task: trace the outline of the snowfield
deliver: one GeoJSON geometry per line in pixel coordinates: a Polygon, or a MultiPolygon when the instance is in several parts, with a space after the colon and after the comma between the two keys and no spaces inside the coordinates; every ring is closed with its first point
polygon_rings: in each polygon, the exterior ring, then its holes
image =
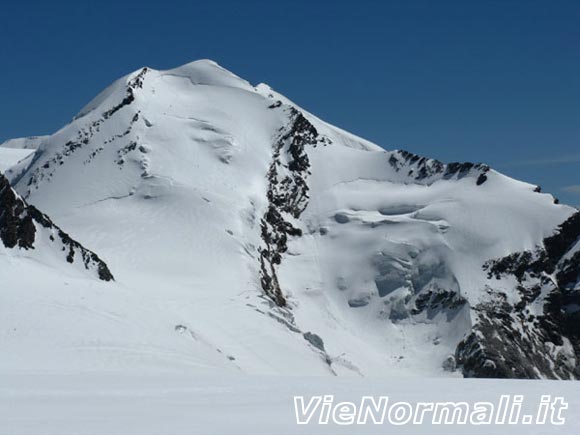
{"type": "Polygon", "coordinates": [[[0,433],[8,435],[130,435],[251,434],[255,435],[280,434],[480,434],[484,435],[521,434],[577,434],[580,427],[580,416],[576,411],[580,405],[580,393],[576,384],[571,382],[535,381],[433,379],[412,377],[355,379],[319,377],[207,376],[186,376],[100,373],[39,375],[27,374],[1,375],[0,404],[0,433]],[[312,421],[306,425],[297,425],[293,396],[333,395],[335,401],[360,401],[362,396],[387,396],[391,402],[407,402],[413,406],[420,402],[438,401],[497,402],[501,394],[525,396],[521,414],[534,412],[541,396],[547,394],[564,397],[569,405],[564,425],[520,425],[433,425],[427,418],[424,424],[395,426],[386,421],[381,425],[369,424],[340,426],[332,423],[321,425],[312,421]]]}
{"type": "MultiPolygon", "coordinates": [[[[572,410],[580,399],[577,385],[566,382],[523,382],[459,380],[459,376],[558,379],[577,379],[579,341],[573,325],[579,320],[580,245],[578,212],[529,184],[511,179],[482,164],[458,163],[446,164],[403,151],[389,151],[321,121],[262,83],[255,87],[211,61],[201,60],[164,72],[145,67],[116,81],[79,112],[72,122],[50,136],[10,140],[0,146],[0,168],[15,191],[6,197],[21,198],[41,211],[83,247],[83,259],[93,253],[105,262],[115,281],[104,281],[53,242],[54,234],[37,223],[33,246],[0,244],[0,423],[5,434],[202,433],[296,433],[291,396],[301,391],[343,394],[391,394],[402,400],[465,395],[468,400],[521,389],[524,394],[567,394],[572,410]]],[[[16,221],[31,234],[23,215],[6,206],[0,210],[0,236],[13,241],[22,236],[16,221]]],[[[302,433],[337,433],[342,428],[305,427],[302,433]]],[[[571,413],[563,434],[578,428],[578,417],[571,413]]],[[[428,427],[413,427],[403,433],[424,433],[428,427]]],[[[398,428],[356,428],[357,433],[398,428]]],[[[529,433],[546,433],[539,427],[520,429],[529,433]]],[[[466,433],[446,426],[445,433],[466,433]]]]}

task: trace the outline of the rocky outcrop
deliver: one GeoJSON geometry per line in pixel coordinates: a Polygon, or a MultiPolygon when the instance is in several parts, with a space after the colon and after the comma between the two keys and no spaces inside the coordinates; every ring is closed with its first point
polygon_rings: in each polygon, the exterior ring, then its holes
{"type": "Polygon", "coordinates": [[[106,119],[110,118],[113,114],[125,106],[129,105],[134,101],[135,97],[135,90],[142,88],[143,84],[144,78],[148,71],[148,67],[145,67],[140,70],[140,72],[136,75],[128,82],[126,90],[126,94],[123,100],[112,108],[107,111],[103,113],[103,118],[106,119]]]}
{"type": "Polygon", "coordinates": [[[93,252],[85,248],[57,226],[47,216],[18,196],[4,176],[0,173],[0,239],[6,248],[15,249],[34,250],[39,242],[41,232],[45,231],[49,234],[47,239],[56,256],[61,256],[69,263],[80,262],[87,271],[95,272],[99,279],[106,281],[110,281],[114,279],[107,265],[93,252]]]}
{"type": "Polygon", "coordinates": [[[533,251],[520,252],[486,263],[484,269],[488,272],[490,301],[474,307],[476,322],[472,333],[459,344],[456,357],[462,367],[465,376],[474,377],[580,379],[580,213],[576,213],[558,227],[555,234],[545,239],[542,246],[533,251]],[[515,278],[519,301],[509,304],[507,294],[494,290],[494,281],[511,276],[515,278]]]}
{"type": "Polygon", "coordinates": [[[309,199],[307,180],[310,164],[306,150],[307,146],[314,146],[322,140],[314,126],[297,110],[291,107],[284,109],[289,111],[290,119],[289,125],[282,133],[274,146],[273,159],[267,175],[269,184],[267,195],[268,203],[267,209],[261,221],[261,237],[264,245],[260,248],[260,272],[261,286],[266,295],[270,298],[279,306],[286,306],[287,302],[279,283],[276,270],[282,261],[282,256],[287,250],[288,238],[302,236],[302,232],[292,221],[299,218],[306,207],[309,199]]]}
{"type": "Polygon", "coordinates": [[[480,163],[474,163],[466,162],[462,163],[454,162],[446,164],[434,159],[426,158],[404,150],[394,151],[389,159],[389,163],[397,172],[402,171],[406,171],[406,175],[417,181],[431,182],[440,179],[462,178],[468,176],[475,178],[476,184],[481,185],[487,181],[487,174],[490,169],[487,165],[480,163]]]}

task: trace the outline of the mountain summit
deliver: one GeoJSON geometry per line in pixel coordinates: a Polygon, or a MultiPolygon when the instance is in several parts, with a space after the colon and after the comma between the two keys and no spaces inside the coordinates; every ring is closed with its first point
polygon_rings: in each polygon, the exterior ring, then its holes
{"type": "Polygon", "coordinates": [[[29,150],[4,173],[23,200],[46,213],[107,263],[115,275],[115,282],[74,275],[62,265],[1,251],[0,268],[8,289],[3,304],[12,314],[1,322],[10,356],[1,360],[0,368],[52,367],[166,370],[216,372],[358,375],[397,373],[455,376],[578,379],[580,358],[580,218],[576,209],[558,203],[535,186],[511,179],[480,163],[445,163],[400,150],[389,151],[321,121],[263,83],[255,87],[211,61],[203,60],[164,72],[145,67],[116,81],[77,113],[73,121],[51,136],[7,141],[0,150],[29,150]]]}

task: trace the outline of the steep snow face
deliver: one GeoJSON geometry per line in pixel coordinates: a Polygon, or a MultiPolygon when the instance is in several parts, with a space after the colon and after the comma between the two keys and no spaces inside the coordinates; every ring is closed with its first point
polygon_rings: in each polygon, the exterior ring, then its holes
{"type": "MultiPolygon", "coordinates": [[[[120,302],[114,291],[105,296],[119,306],[116,317],[136,319],[145,313],[155,321],[140,323],[140,333],[106,316],[100,317],[102,335],[92,340],[102,344],[101,365],[130,366],[146,363],[162,367],[161,360],[192,370],[216,369],[258,373],[382,374],[388,372],[439,375],[459,375],[455,365],[458,344],[478,331],[480,307],[502,293],[510,310],[523,300],[516,278],[491,279],[484,267],[489,261],[544,246],[544,242],[575,210],[555,203],[552,197],[480,164],[446,164],[403,151],[389,151],[325,123],[263,84],[255,87],[210,61],[198,61],[166,72],[143,68],[117,81],[81,110],[72,122],[50,137],[7,143],[12,148],[35,148],[34,152],[8,165],[7,175],[20,194],[54,218],[105,259],[131,302],[120,302]]],[[[541,369],[512,376],[573,377],[575,346],[555,343],[553,359],[567,358],[566,371],[541,369]]],[[[63,346],[83,340],[78,332],[61,330],[60,321],[51,325],[63,346]]],[[[477,359],[464,374],[486,375],[471,367],[489,364],[506,352],[477,359]]],[[[59,284],[53,284],[49,298],[60,299],[59,284]]],[[[571,264],[576,263],[575,247],[567,254],[571,264]]],[[[89,302],[69,309],[74,314],[89,302]]],[[[559,337],[573,334],[563,330],[559,337]]]]}

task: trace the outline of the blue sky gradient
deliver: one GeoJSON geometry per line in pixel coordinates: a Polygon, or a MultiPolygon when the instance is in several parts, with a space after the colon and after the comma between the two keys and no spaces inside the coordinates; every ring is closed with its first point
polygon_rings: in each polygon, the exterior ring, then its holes
{"type": "Polygon", "coordinates": [[[580,205],[580,1],[362,1],[163,1],[115,2],[107,1],[4,2],[0,19],[0,141],[13,137],[52,133],[66,123],[88,101],[113,80],[144,65],[164,70],[200,58],[210,58],[255,84],[263,81],[322,118],[390,149],[400,148],[445,161],[482,161],[509,175],[541,186],[565,202],[580,205]]]}

